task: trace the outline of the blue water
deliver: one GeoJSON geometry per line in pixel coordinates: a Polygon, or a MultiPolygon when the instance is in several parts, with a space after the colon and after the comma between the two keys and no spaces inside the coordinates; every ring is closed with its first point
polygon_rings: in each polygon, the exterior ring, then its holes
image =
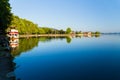
{"type": "MultiPolygon", "coordinates": [[[[16,63],[16,67],[15,72],[17,78],[23,80],[120,80],[120,36],[118,35],[103,35],[97,38],[94,37],[90,38],[86,37],[76,38],[71,38],[71,42],[67,43],[66,40],[66,38],[56,38],[52,39],[49,41],[39,41],[38,44],[31,49],[27,51],[21,52],[20,55],[15,57],[14,62],[16,63]]],[[[19,44],[20,46],[22,44],[20,42],[19,44]]],[[[23,46],[28,46],[26,45],[22,45],[23,46]]],[[[35,42],[33,41],[34,42],[30,44],[32,44],[35,42]]]]}

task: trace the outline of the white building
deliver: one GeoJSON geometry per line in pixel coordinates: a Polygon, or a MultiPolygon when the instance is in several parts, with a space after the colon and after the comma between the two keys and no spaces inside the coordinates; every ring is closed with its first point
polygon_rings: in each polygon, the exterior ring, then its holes
{"type": "Polygon", "coordinates": [[[14,29],[11,29],[9,33],[9,37],[12,38],[19,38],[19,34],[18,30],[14,29]]]}

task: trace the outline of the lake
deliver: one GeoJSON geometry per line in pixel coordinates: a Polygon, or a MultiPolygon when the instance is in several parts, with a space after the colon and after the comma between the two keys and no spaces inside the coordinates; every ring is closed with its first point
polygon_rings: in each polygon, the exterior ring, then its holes
{"type": "Polygon", "coordinates": [[[19,44],[13,49],[11,54],[15,57],[14,60],[14,61],[16,64],[15,74],[17,79],[22,80],[120,80],[120,35],[102,35],[99,37],[100,36],[96,37],[50,37],[30,38],[25,38],[19,39],[19,44]]]}

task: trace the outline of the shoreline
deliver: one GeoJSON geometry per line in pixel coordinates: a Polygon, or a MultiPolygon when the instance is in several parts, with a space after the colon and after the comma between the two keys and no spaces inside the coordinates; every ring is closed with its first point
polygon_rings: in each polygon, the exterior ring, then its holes
{"type": "Polygon", "coordinates": [[[19,38],[32,37],[62,37],[73,36],[70,34],[38,34],[40,35],[34,34],[36,35],[19,35],[19,38]]]}
{"type": "Polygon", "coordinates": [[[93,36],[97,35],[101,35],[99,34],[31,34],[33,35],[29,34],[31,35],[19,35],[19,38],[23,38],[36,37],[63,37],[76,36],[90,36],[95,35],[93,36]]]}

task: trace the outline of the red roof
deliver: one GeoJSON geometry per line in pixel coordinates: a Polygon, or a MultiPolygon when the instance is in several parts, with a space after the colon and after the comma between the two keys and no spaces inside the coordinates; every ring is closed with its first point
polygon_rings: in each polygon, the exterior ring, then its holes
{"type": "Polygon", "coordinates": [[[9,32],[9,34],[18,34],[18,32],[9,32]]]}

